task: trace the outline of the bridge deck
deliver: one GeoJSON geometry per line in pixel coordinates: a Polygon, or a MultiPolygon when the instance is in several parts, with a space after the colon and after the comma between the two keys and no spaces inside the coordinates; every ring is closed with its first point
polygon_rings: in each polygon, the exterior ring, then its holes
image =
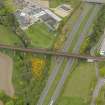
{"type": "Polygon", "coordinates": [[[51,51],[44,49],[39,49],[27,48],[13,47],[14,46],[4,45],[0,44],[0,49],[7,49],[15,51],[28,52],[26,53],[30,52],[33,53],[44,54],[56,56],[60,56],[69,58],[73,58],[84,59],[91,59],[95,61],[105,61],[105,57],[99,57],[87,55],[74,54],[70,54],[66,52],[59,52],[51,51]]]}

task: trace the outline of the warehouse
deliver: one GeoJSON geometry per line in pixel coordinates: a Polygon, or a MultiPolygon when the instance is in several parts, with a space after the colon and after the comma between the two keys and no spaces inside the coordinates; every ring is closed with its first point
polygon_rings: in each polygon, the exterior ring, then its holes
{"type": "Polygon", "coordinates": [[[48,27],[52,29],[52,30],[57,29],[60,23],[61,19],[62,18],[60,18],[50,11],[51,10],[45,9],[46,14],[40,17],[43,22],[47,25],[48,25],[48,27]]]}

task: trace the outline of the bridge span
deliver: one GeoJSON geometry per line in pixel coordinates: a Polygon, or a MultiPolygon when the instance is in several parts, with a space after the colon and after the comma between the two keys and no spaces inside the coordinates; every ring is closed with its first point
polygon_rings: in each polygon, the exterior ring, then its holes
{"type": "Polygon", "coordinates": [[[83,59],[88,60],[86,59],[90,59],[94,61],[105,61],[105,57],[100,57],[87,55],[73,54],[72,54],[65,52],[53,51],[45,49],[31,48],[25,48],[12,46],[8,45],[0,44],[0,49],[6,49],[14,51],[17,51],[30,53],[31,51],[31,53],[42,54],[56,56],[60,56],[70,58],[83,59]]]}
{"type": "Polygon", "coordinates": [[[105,2],[105,0],[83,0],[84,2],[93,3],[104,4],[105,2]]]}

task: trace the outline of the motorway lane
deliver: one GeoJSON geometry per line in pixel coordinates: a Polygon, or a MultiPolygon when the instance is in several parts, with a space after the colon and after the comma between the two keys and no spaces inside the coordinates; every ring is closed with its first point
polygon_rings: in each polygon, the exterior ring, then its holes
{"type": "MultiPolygon", "coordinates": [[[[58,58],[52,71],[51,75],[49,76],[47,84],[44,89],[38,102],[37,105],[43,105],[43,103],[48,93],[49,89],[50,89],[53,82],[56,76],[59,71],[64,59],[65,58],[59,57],[61,58],[58,58]]],[[[81,24],[81,23],[89,11],[92,6],[91,4],[85,6],[90,6],[90,8],[86,10],[83,11],[79,17],[77,21],[74,25],[71,33],[67,35],[69,36],[68,37],[66,41],[62,50],[63,51],[68,52],[66,51],[70,48],[72,41],[72,40],[74,37],[79,28],[79,27],[81,24]]]]}
{"type": "MultiPolygon", "coordinates": [[[[49,103],[53,102],[52,105],[54,104],[56,100],[59,96],[63,86],[66,80],[72,69],[71,69],[74,62],[74,59],[70,59],[67,64],[65,68],[64,72],[61,78],[61,79],[58,84],[52,97],[51,98],[51,102],[49,103]]],[[[78,53],[81,45],[83,41],[86,36],[85,37],[86,34],[93,22],[95,17],[100,9],[100,6],[98,5],[96,5],[91,14],[91,15],[88,20],[84,28],[83,32],[82,32],[78,41],[74,49],[73,48],[73,53],[78,53]]]]}
{"type": "Polygon", "coordinates": [[[105,78],[99,78],[96,86],[93,92],[91,104],[89,105],[96,105],[96,101],[99,94],[102,88],[105,84],[105,78]]]}
{"type": "Polygon", "coordinates": [[[91,25],[94,21],[95,18],[97,14],[100,9],[101,5],[96,4],[96,5],[87,23],[86,24],[84,29],[80,36],[80,40],[78,40],[77,45],[74,49],[73,53],[77,53],[78,55],[77,49],[80,48],[81,42],[83,42],[83,41],[86,36],[84,35],[90,30],[88,30],[91,26],[91,25]]]}
{"type": "MultiPolygon", "coordinates": [[[[67,52],[68,48],[69,49],[72,42],[72,40],[75,36],[75,35],[77,32],[80,26],[82,21],[83,21],[84,17],[86,16],[89,11],[90,10],[86,9],[86,11],[83,11],[83,12],[80,16],[77,22],[74,26],[71,33],[68,34],[71,34],[67,36],[69,36],[66,41],[64,45],[64,47],[62,51],[67,52]]],[[[92,8],[94,6],[91,4],[87,5],[85,5],[89,7],[88,8],[92,8]]],[[[84,7],[86,8],[88,7],[86,7],[84,7]]]]}

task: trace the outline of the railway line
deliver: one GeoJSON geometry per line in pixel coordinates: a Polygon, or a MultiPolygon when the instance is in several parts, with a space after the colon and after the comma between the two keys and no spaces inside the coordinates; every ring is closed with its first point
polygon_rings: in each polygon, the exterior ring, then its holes
{"type": "Polygon", "coordinates": [[[31,48],[25,48],[12,46],[8,45],[0,44],[0,49],[6,49],[14,51],[17,51],[31,53],[29,52],[39,54],[44,54],[54,56],[60,56],[69,58],[82,59],[86,60],[90,59],[94,61],[105,61],[105,57],[100,57],[102,56],[97,57],[97,56],[86,55],[74,54],[70,54],[66,52],[64,52],[52,51],[45,49],[43,49],[39,48],[41,49],[31,48]]]}

